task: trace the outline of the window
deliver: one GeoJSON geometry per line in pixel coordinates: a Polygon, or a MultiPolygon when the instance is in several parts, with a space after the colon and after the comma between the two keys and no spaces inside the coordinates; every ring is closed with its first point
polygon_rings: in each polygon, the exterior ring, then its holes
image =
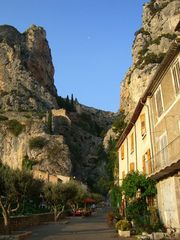
{"type": "Polygon", "coordinates": [[[124,144],[122,144],[121,149],[121,160],[125,159],[124,158],[124,144]]]}
{"type": "Polygon", "coordinates": [[[160,87],[157,91],[155,96],[156,100],[156,104],[158,117],[160,117],[163,112],[164,108],[163,107],[162,96],[160,87]]]}
{"type": "Polygon", "coordinates": [[[176,94],[178,94],[180,91],[180,65],[179,61],[177,61],[172,68],[172,73],[174,82],[174,86],[176,94]]]}
{"type": "Polygon", "coordinates": [[[143,138],[146,134],[146,129],[145,118],[145,114],[141,114],[140,118],[141,126],[141,134],[143,138]]]}
{"type": "Polygon", "coordinates": [[[142,165],[143,173],[146,174],[151,174],[152,172],[151,156],[150,150],[149,148],[146,153],[142,156],[142,165]]]}
{"type": "Polygon", "coordinates": [[[134,134],[132,132],[131,137],[131,153],[134,152],[134,134]]]}
{"type": "Polygon", "coordinates": [[[134,163],[130,163],[130,171],[133,172],[135,170],[134,163]]]}
{"type": "Polygon", "coordinates": [[[167,140],[167,136],[165,132],[164,134],[160,136],[159,141],[159,145],[160,153],[161,163],[163,164],[167,163],[168,159],[168,155],[167,146],[168,145],[167,140]]]}

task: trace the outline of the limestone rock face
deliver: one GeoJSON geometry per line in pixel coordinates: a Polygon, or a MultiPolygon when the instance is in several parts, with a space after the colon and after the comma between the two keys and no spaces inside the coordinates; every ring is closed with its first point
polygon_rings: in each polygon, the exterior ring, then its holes
{"type": "Polygon", "coordinates": [[[6,113],[10,120],[2,121],[0,123],[0,155],[2,163],[7,164],[14,169],[19,168],[21,169],[25,163],[24,161],[31,161],[35,168],[43,171],[47,171],[51,174],[59,174],[67,176],[70,176],[72,166],[70,156],[69,148],[65,143],[63,135],[52,135],[48,134],[46,122],[34,116],[30,118],[25,116],[20,113],[16,120],[23,125],[23,129],[21,133],[16,137],[9,129],[8,122],[15,118],[15,113],[6,113]],[[41,141],[45,141],[43,145],[39,146],[37,142],[32,146],[31,142],[40,138],[41,141]]]}
{"type": "Polygon", "coordinates": [[[5,25],[0,27],[0,162],[7,164],[13,168],[25,168],[32,165],[34,169],[42,171],[54,175],[73,176],[85,183],[97,183],[98,178],[105,173],[105,163],[103,153],[102,144],[104,133],[109,129],[117,114],[88,107],[77,103],[74,112],[66,112],[65,109],[58,109],[56,100],[57,96],[53,78],[54,72],[50,50],[47,43],[45,31],[41,28],[33,25],[28,30],[21,34],[13,27],[5,25]]]}
{"type": "Polygon", "coordinates": [[[149,82],[149,81],[154,74],[158,66],[162,60],[169,47],[171,43],[176,37],[177,34],[174,30],[179,20],[180,12],[180,2],[177,0],[152,0],[145,4],[143,9],[142,24],[142,28],[138,30],[135,34],[134,42],[132,48],[132,65],[129,69],[121,85],[121,95],[120,110],[124,111],[128,119],[131,117],[136,105],[143,93],[149,82]]]}
{"type": "Polygon", "coordinates": [[[21,34],[14,27],[6,25],[0,26],[0,109],[7,111],[11,110],[15,111],[38,110],[43,110],[49,108],[57,108],[56,97],[56,90],[53,77],[54,73],[54,70],[52,62],[51,54],[46,37],[45,31],[40,27],[33,25],[25,32],[21,34]]]}

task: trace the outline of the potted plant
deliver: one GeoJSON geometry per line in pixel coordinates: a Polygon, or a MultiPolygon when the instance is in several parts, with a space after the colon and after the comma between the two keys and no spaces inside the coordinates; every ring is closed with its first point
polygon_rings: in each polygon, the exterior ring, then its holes
{"type": "Polygon", "coordinates": [[[130,225],[129,221],[125,220],[119,220],[116,224],[116,228],[118,231],[119,236],[126,237],[130,237],[130,233],[131,223],[130,225]]]}

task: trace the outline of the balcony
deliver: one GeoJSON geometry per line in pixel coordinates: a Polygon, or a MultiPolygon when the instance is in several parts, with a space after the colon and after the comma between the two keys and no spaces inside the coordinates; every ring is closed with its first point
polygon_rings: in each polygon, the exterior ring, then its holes
{"type": "Polygon", "coordinates": [[[158,179],[174,172],[177,170],[180,170],[180,135],[171,142],[164,148],[160,151],[155,154],[153,158],[151,158],[151,162],[153,163],[153,169],[151,174],[149,174],[149,177],[156,179],[158,179]]]}

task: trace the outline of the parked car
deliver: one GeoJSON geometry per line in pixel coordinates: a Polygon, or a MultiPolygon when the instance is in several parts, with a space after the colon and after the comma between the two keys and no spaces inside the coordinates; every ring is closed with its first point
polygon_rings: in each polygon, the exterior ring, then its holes
{"type": "Polygon", "coordinates": [[[91,214],[91,210],[87,209],[80,208],[78,209],[73,212],[73,216],[90,216],[91,214]]]}

